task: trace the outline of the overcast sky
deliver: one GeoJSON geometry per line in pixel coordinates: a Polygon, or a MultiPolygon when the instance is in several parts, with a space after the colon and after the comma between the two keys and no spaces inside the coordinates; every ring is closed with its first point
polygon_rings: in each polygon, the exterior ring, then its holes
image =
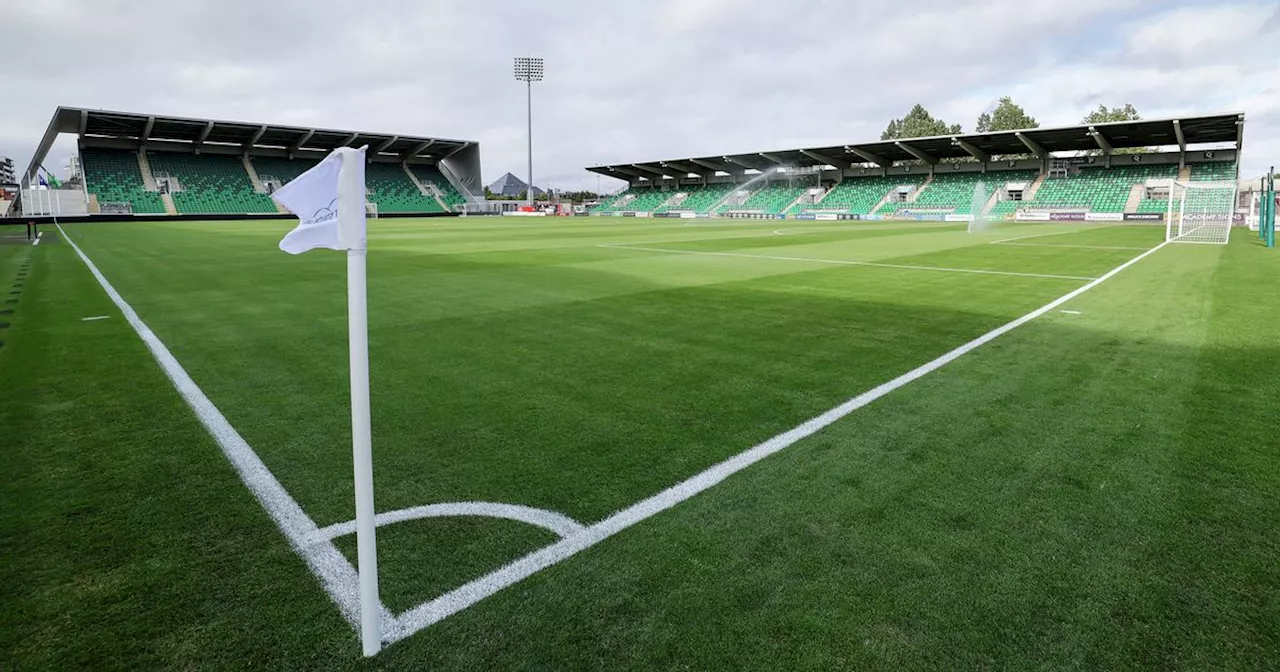
{"type": "MultiPolygon", "coordinates": [[[[0,21],[6,63],[0,94],[0,152],[24,168],[57,105],[479,140],[486,183],[508,171],[525,175],[525,87],[512,79],[512,56],[545,57],[547,77],[534,91],[535,175],[539,186],[596,188],[598,178],[582,169],[588,165],[875,140],[891,117],[901,116],[916,102],[967,132],[1000,95],[1010,95],[1045,126],[1076,123],[1092,107],[1132,102],[1146,118],[1233,110],[1247,113],[1244,173],[1252,177],[1280,159],[1280,7],[1278,0],[1191,2],[1120,0],[758,0],[549,0],[539,3],[510,0],[165,0],[3,0],[0,21]]],[[[45,163],[57,171],[74,149],[74,139],[65,138],[45,163]]]]}

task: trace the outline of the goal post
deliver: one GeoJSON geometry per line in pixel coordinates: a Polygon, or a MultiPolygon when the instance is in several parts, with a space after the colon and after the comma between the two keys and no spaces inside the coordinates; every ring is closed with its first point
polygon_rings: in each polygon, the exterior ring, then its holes
{"type": "Polygon", "coordinates": [[[1228,242],[1235,209],[1237,184],[1233,181],[1215,181],[1187,182],[1171,181],[1166,217],[1166,240],[1170,242],[1217,244],[1224,244],[1228,242]]]}

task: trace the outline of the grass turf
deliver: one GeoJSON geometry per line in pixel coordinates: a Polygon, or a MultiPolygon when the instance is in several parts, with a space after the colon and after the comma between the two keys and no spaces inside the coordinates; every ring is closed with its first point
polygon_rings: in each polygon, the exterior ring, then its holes
{"type": "MultiPolygon", "coordinates": [[[[1278,315],[1253,291],[1275,261],[1243,236],[1226,248],[1171,246],[1068,305],[1081,315],[1048,314],[705,493],[388,649],[374,664],[389,667],[1252,667],[1279,654],[1275,518],[1280,466],[1267,441],[1279,365],[1267,341],[1278,315]]],[[[989,245],[994,240],[1046,231],[1028,224],[973,237],[951,226],[716,222],[703,226],[588,220],[511,225],[501,221],[379,220],[371,232],[370,323],[378,510],[465,499],[545,506],[590,523],[1072,290],[1084,281],[942,272],[619,249],[601,244],[1095,277],[1139,252],[1066,246],[1153,246],[1162,232],[1153,227],[1112,227],[1023,241],[1056,248],[989,245]]],[[[22,666],[159,666],[262,664],[280,668],[357,665],[356,640],[67,246],[0,248],[0,273],[31,254],[31,288],[0,361],[7,389],[0,410],[8,440],[3,543],[4,607],[0,651],[22,666]]],[[[286,223],[80,225],[67,228],[319,525],[349,520],[352,500],[346,424],[344,266],[334,253],[288,258],[273,248],[286,223]]],[[[384,601],[398,612],[548,542],[545,531],[503,521],[435,518],[380,529],[384,601]]]]}

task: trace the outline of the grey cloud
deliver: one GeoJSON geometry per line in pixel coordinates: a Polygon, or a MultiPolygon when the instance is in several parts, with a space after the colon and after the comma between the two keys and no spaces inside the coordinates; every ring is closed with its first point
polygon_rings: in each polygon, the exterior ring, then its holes
{"type": "MultiPolygon", "coordinates": [[[[511,78],[511,56],[529,54],[547,59],[547,80],[535,86],[535,170],[539,185],[595,188],[598,178],[581,170],[586,165],[871,139],[917,101],[967,129],[997,95],[1012,94],[1044,123],[1072,122],[1095,104],[1131,101],[1143,108],[1195,111],[1197,91],[1177,88],[1175,60],[1142,57],[1122,42],[1129,22],[1149,21],[1180,8],[1176,3],[1143,3],[1136,0],[1023,0],[1013,12],[1007,2],[920,0],[908,6],[887,0],[668,0],[628,3],[570,0],[533,4],[512,0],[276,1],[44,0],[5,8],[9,53],[28,55],[39,68],[14,68],[0,113],[0,153],[26,163],[54,107],[61,104],[240,120],[291,123],[480,140],[486,180],[508,171],[524,175],[524,89],[511,78]],[[1116,74],[1136,62],[1172,84],[1154,88],[1116,74]],[[1097,39],[1118,25],[1119,44],[1097,39]]],[[[1208,54],[1197,65],[1236,65],[1245,74],[1267,30],[1256,39],[1208,54]]],[[[1250,122],[1250,138],[1276,137],[1277,123],[1270,117],[1250,122]]],[[[1200,100],[1248,100],[1248,95],[1225,86],[1200,100]]],[[[73,141],[62,141],[49,167],[75,150],[73,141]]]]}

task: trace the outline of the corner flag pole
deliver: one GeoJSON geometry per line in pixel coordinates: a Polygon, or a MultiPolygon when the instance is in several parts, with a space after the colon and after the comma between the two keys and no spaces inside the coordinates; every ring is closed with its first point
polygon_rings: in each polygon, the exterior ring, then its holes
{"type": "Polygon", "coordinates": [[[365,186],[360,177],[364,171],[348,170],[348,161],[364,161],[363,154],[343,154],[338,183],[338,206],[339,236],[350,236],[347,248],[350,386],[359,585],[361,610],[361,633],[363,653],[368,658],[381,650],[381,607],[379,598],[371,441],[366,278],[366,249],[363,232],[364,219],[365,186]]]}

